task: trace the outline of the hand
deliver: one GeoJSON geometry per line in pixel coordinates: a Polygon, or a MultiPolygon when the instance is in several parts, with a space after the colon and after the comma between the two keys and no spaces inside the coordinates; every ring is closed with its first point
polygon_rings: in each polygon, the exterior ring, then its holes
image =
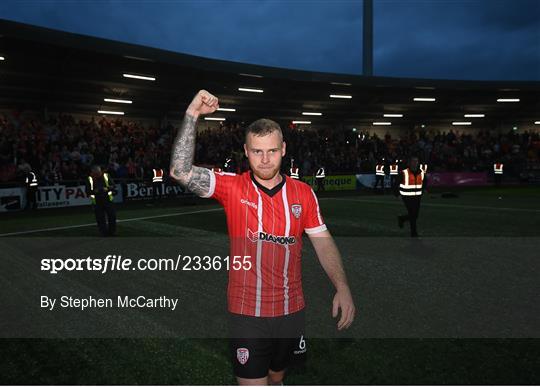
{"type": "Polygon", "coordinates": [[[338,315],[339,308],[341,311],[341,315],[340,319],[337,324],[338,330],[347,329],[352,323],[354,319],[355,315],[355,308],[349,288],[341,290],[337,291],[334,297],[333,302],[333,306],[332,315],[335,319],[338,315]]]}
{"type": "Polygon", "coordinates": [[[205,115],[210,114],[216,111],[219,107],[219,103],[218,98],[211,94],[205,90],[201,90],[195,95],[186,112],[195,117],[197,117],[200,115],[205,115]]]}

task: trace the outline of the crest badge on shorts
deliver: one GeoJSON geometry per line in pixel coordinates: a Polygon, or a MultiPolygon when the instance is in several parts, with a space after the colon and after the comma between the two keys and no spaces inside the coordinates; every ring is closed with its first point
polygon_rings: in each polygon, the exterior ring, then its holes
{"type": "Polygon", "coordinates": [[[299,219],[302,211],[302,206],[299,204],[294,204],[292,205],[291,206],[291,210],[293,214],[296,219],[299,219]]]}
{"type": "Polygon", "coordinates": [[[237,348],[237,359],[239,362],[239,363],[243,365],[246,364],[249,358],[249,350],[246,348],[237,348]]]}

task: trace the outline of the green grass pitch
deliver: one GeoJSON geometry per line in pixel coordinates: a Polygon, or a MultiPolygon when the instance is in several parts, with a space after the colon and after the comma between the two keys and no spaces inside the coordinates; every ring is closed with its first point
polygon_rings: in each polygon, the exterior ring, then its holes
{"type": "MultiPolygon", "coordinates": [[[[511,339],[472,339],[367,338],[363,339],[313,339],[308,342],[308,361],[304,367],[291,370],[284,381],[288,384],[540,384],[540,340],[531,338],[511,339]]],[[[0,339],[0,384],[234,384],[227,348],[226,339],[0,339]]],[[[540,237],[540,187],[505,187],[459,190],[457,198],[443,199],[439,190],[425,194],[420,214],[419,231],[422,237],[540,237]]],[[[153,206],[137,203],[118,207],[118,237],[174,236],[187,230],[210,235],[226,235],[225,216],[214,201],[187,200],[169,201],[153,206]]],[[[321,196],[321,209],[327,225],[338,241],[351,237],[407,237],[407,229],[399,230],[395,217],[404,210],[403,203],[391,195],[377,195],[357,193],[327,194],[321,196]]],[[[67,237],[78,236],[99,236],[91,210],[87,207],[2,215],[0,234],[29,232],[18,236],[32,237],[41,236],[67,237]]],[[[346,268],[352,288],[365,286],[361,270],[355,267],[355,261],[344,256],[346,268]]],[[[322,271],[316,261],[306,261],[303,272],[322,271]]],[[[359,310],[358,319],[362,318],[364,299],[356,299],[359,310]]],[[[408,262],[399,262],[404,268],[411,267],[408,262]]],[[[396,261],[389,261],[387,265],[397,265],[396,261]]]]}

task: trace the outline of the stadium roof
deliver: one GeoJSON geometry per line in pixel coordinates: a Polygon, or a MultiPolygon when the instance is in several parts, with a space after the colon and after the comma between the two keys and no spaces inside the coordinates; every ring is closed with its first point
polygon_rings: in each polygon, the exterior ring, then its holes
{"type": "Polygon", "coordinates": [[[410,128],[421,124],[450,127],[454,121],[473,121],[472,128],[492,128],[504,126],[534,127],[534,121],[540,121],[540,82],[526,82],[504,81],[498,82],[387,78],[300,71],[216,60],[37,27],[0,19],[0,55],[6,59],[0,62],[0,103],[3,108],[40,109],[77,113],[96,114],[98,110],[124,111],[126,117],[166,117],[178,120],[197,90],[204,88],[218,96],[222,108],[235,108],[235,112],[216,112],[214,116],[241,121],[267,117],[282,121],[309,120],[315,125],[352,125],[361,128],[372,127],[374,121],[391,121],[393,126],[410,128]],[[142,80],[122,77],[127,73],[156,77],[155,81],[142,80]],[[133,100],[132,104],[105,103],[104,98],[133,100]],[[263,89],[263,93],[239,92],[239,88],[263,89]],[[435,102],[414,102],[414,97],[435,98],[435,102]],[[518,98],[520,102],[496,102],[500,98],[518,98]],[[485,114],[485,118],[465,118],[464,114],[485,114]],[[301,112],[320,112],[323,116],[304,116],[301,112]],[[404,114],[399,118],[384,118],[382,114],[404,114]],[[331,94],[349,95],[353,98],[330,98],[331,94]]]}

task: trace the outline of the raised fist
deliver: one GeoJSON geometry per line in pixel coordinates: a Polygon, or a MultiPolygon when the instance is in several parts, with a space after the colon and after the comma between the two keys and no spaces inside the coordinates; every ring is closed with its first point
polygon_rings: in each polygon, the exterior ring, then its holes
{"type": "Polygon", "coordinates": [[[201,90],[195,95],[186,112],[194,116],[211,114],[219,108],[218,98],[211,94],[205,90],[201,90]]]}

